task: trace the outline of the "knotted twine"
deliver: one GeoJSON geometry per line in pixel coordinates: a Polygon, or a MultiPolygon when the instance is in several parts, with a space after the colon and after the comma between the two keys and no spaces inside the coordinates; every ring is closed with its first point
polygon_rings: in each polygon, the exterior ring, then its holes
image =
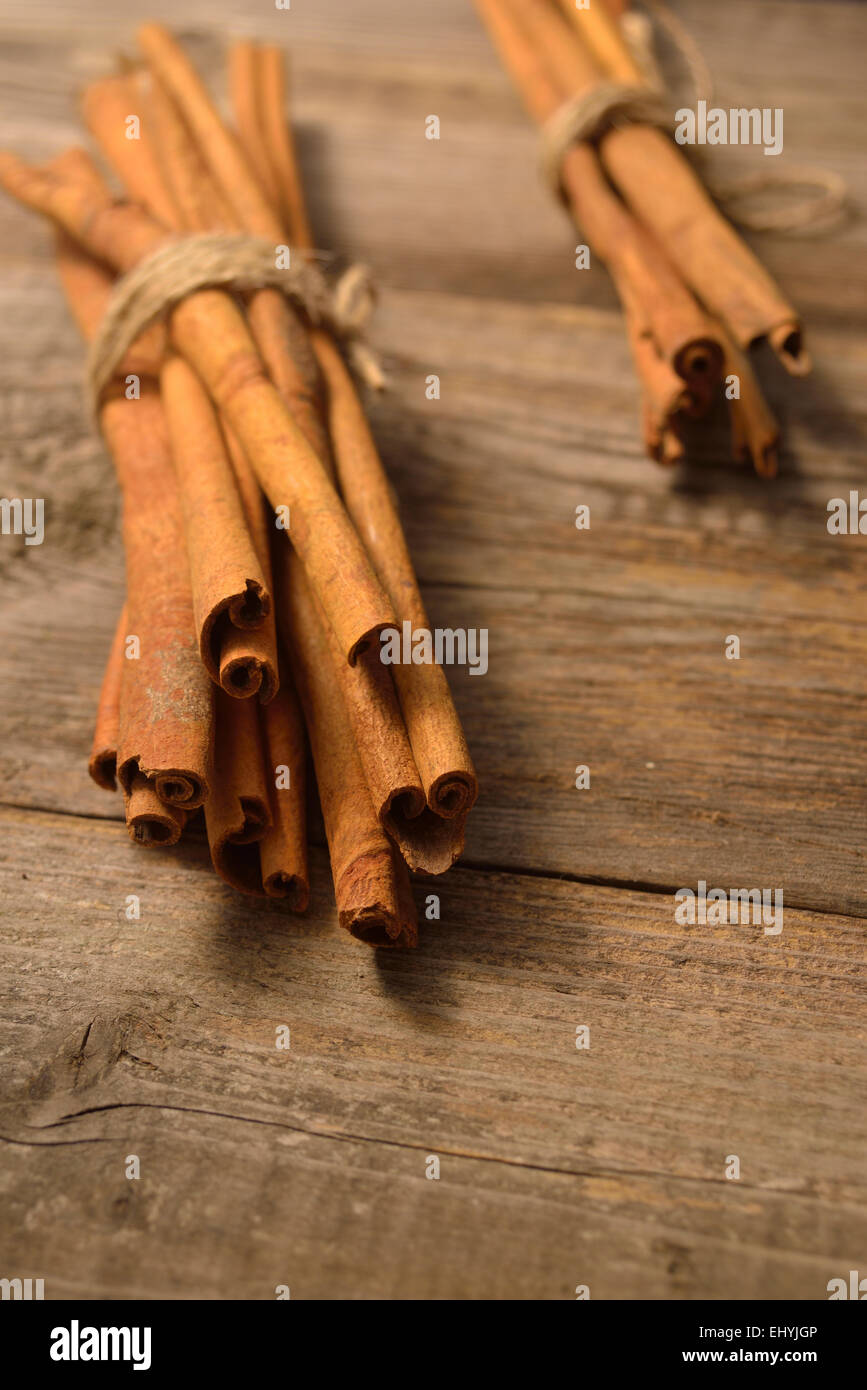
{"type": "Polygon", "coordinates": [[[165,317],[178,302],[204,288],[228,289],[239,292],[275,287],[301,308],[314,326],[328,328],[340,342],[360,377],[369,385],[381,390],[385,382],[381,363],[362,336],[374,304],[374,289],[371,274],[363,265],[353,264],[331,286],[320,269],[298,253],[290,252],[289,265],[282,269],[276,264],[274,243],[263,238],[236,233],[205,233],[170,239],[117,281],[88,356],[87,371],[88,393],[95,415],[102,392],[135,340],[151,323],[165,317]]]}
{"type": "MultiPolygon", "coordinates": [[[[564,199],[560,171],[564,155],[573,143],[584,141],[596,143],[608,130],[631,123],[650,124],[670,132],[671,114],[662,79],[653,54],[651,23],[647,15],[627,11],[620,21],[623,37],[649,85],[603,82],[560,106],[542,128],[541,157],[543,175],[559,199],[564,199]]],[[[848,202],[848,187],[843,177],[829,170],[800,166],[777,172],[768,168],[727,181],[704,178],[708,190],[736,224],[753,231],[809,232],[819,228],[827,232],[842,218],[848,202]],[[808,188],[814,192],[794,204],[760,212],[736,207],[745,197],[772,189],[808,188]]],[[[644,0],[655,21],[665,30],[688,70],[695,102],[702,96],[709,104],[713,88],[712,73],[695,40],[662,0],[644,0]]]]}

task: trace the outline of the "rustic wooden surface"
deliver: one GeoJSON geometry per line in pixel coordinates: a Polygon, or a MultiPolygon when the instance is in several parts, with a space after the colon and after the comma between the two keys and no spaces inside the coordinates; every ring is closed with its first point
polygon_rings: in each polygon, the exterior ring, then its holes
{"type": "MultiPolygon", "coordinates": [[[[178,26],[208,74],[219,76],[224,37],[246,32],[286,42],[292,50],[301,145],[320,242],[369,261],[383,282],[375,333],[392,369],[392,391],[372,409],[435,624],[489,628],[490,672],[452,680],[483,784],[463,863],[435,885],[443,907],[416,954],[375,955],[337,932],[323,850],[314,850],[315,906],[305,921],[238,899],[213,876],[201,842],[150,854],[128,844],[114,802],[87,783],[85,764],[100,673],[124,587],[115,484],[81,407],[81,351],[55,285],[48,232],[5,200],[0,203],[1,495],[47,498],[45,545],[0,537],[0,857],[3,928],[0,1114],[0,1276],[44,1277],[47,1297],[271,1298],[282,1283],[298,1298],[571,1298],[580,1283],[596,1298],[824,1298],[827,1280],[865,1265],[865,965],[864,538],[827,535],[826,501],[863,484],[867,305],[863,160],[865,11],[856,5],[685,1],[678,7],[714,64],[722,103],[784,106],[786,159],[836,168],[850,180],[861,215],[828,241],[756,239],[761,255],[805,313],[817,371],[801,384],[760,363],[787,433],[782,477],[768,486],[713,457],[670,476],[640,456],[636,393],[618,309],[604,270],[573,271],[573,233],[538,183],[534,137],[466,0],[295,0],[290,11],[187,0],[149,8],[178,26]],[[783,887],[785,930],[676,926],[672,893],[703,878],[711,885],[783,887]],[[441,141],[423,139],[426,115],[441,116],[441,141]],[[729,633],[742,638],[739,664],[722,656],[729,633]],[[591,505],[591,530],[575,531],[574,508],[591,505]],[[425,400],[427,374],[442,377],[442,400],[425,400]],[[574,789],[574,768],[591,765],[591,790],[574,789]],[[141,897],[141,920],[125,920],[126,895],[141,897]],[[291,1027],[291,1051],[274,1048],[278,1025],[291,1027]],[[591,1050],[575,1050],[577,1026],[590,1026],[591,1050]],[[131,1153],[141,1157],[140,1181],[123,1175],[131,1153]],[[730,1154],[740,1157],[740,1181],[724,1178],[730,1154]]],[[[103,0],[33,6],[0,4],[0,108],[4,145],[43,158],[77,138],[75,91],[131,40],[136,21],[103,0]]],[[[721,151],[731,169],[750,168],[751,152],[721,151]]]]}

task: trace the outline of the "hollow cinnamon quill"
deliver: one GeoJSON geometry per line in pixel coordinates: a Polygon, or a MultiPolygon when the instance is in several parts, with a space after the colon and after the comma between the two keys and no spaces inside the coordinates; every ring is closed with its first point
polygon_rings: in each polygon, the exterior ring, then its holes
{"type": "MultiPolygon", "coordinates": [[[[127,793],[138,769],[153,780],[162,800],[191,809],[203,803],[210,781],[212,730],[211,687],[200,661],[194,635],[192,599],[180,505],[161,403],[155,384],[144,377],[138,399],[127,397],[121,386],[105,395],[99,414],[103,435],[114,461],[123,495],[123,527],[127,564],[127,651],[122,661],[117,744],[117,776],[127,793]]],[[[63,238],[58,244],[58,263],[66,296],[78,310],[85,333],[91,330],[84,317],[96,308],[95,276],[102,275],[105,300],[110,293],[111,279],[63,238]],[[83,271],[88,292],[85,302],[79,299],[77,288],[83,271]]]]}

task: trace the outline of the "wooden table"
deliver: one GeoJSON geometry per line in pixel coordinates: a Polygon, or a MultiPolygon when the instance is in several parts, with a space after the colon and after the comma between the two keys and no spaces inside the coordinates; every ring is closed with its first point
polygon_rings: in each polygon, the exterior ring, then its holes
{"type": "MultiPolygon", "coordinates": [[[[299,0],[286,12],[229,0],[158,0],[150,12],[175,24],[210,77],[220,76],[225,35],[252,31],[290,47],[303,158],[319,242],[369,262],[383,283],[375,334],[391,368],[391,390],[372,410],[435,625],[490,629],[490,671],[452,677],[483,787],[463,862],[433,886],[442,908],[416,953],[374,953],[338,932],[324,849],[313,850],[315,904],[305,920],[241,899],[215,878],[202,842],[147,853],[127,841],[118,803],[88,784],[85,765],[101,671],[124,589],[116,485],[81,401],[82,353],[56,284],[49,231],[5,199],[0,204],[4,495],[47,499],[44,545],[0,536],[0,842],[2,917],[2,1276],[44,1277],[47,1297],[272,1299],[281,1284],[296,1298],[570,1299],[585,1284],[593,1298],[825,1298],[828,1279],[867,1268],[865,1205],[865,550],[867,538],[827,534],[827,500],[864,485],[866,266],[864,219],[823,240],[757,238],[761,256],[805,314],[816,372],[802,383],[759,361],[786,434],[782,476],[771,485],[712,458],[671,475],[641,456],[636,390],[620,313],[605,270],[574,270],[575,233],[539,183],[535,138],[467,0],[299,0]],[[676,924],[673,893],[698,885],[784,889],[784,931],[676,924]],[[424,139],[427,115],[440,116],[441,140],[424,139]],[[574,528],[577,505],[590,505],[590,530],[574,528]],[[425,399],[428,375],[441,377],[441,399],[425,399]],[[724,658],[729,635],[740,636],[740,661],[724,658]],[[575,767],[587,764],[592,785],[576,790],[575,767]],[[128,895],[140,897],[141,919],[126,920],[128,895]],[[291,1028],[290,1051],[274,1046],[279,1026],[291,1028]]],[[[684,0],[678,7],[712,61],[723,104],[783,106],[786,160],[840,170],[863,211],[866,10],[854,4],[684,0]]],[[[3,144],[38,159],[80,140],[74,93],[132,39],[134,22],[106,0],[3,3],[0,18],[3,144]]],[[[754,168],[757,150],[719,150],[721,172],[754,168]]]]}

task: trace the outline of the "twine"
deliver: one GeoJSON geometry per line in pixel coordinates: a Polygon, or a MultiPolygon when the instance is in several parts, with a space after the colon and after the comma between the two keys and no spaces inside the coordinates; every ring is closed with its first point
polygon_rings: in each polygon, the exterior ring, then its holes
{"type": "Polygon", "coordinates": [[[209,233],[172,239],[118,280],[88,356],[87,373],[89,396],[95,413],[103,390],[137,337],[154,321],[164,317],[178,302],[201,289],[218,287],[242,292],[275,287],[301,308],[314,325],[328,327],[340,341],[363,380],[380,390],[385,381],[378,358],[362,337],[373,307],[374,291],[371,275],[364,265],[351,265],[331,287],[318,267],[292,253],[289,267],[281,269],[275,263],[275,245],[265,239],[242,234],[209,233]]]}
{"type": "MultiPolygon", "coordinates": [[[[559,171],[565,154],[573,141],[596,141],[610,128],[629,123],[652,124],[671,131],[671,115],[666,103],[663,84],[653,51],[653,25],[647,15],[627,11],[621,21],[623,36],[635,60],[648,79],[648,86],[603,83],[560,107],[542,129],[542,163],[544,175],[559,198],[563,197],[559,171]]],[[[849,191],[845,178],[835,172],[813,166],[800,166],[779,172],[767,168],[726,181],[704,176],[708,191],[726,211],[731,220],[747,230],[784,233],[829,232],[846,213],[849,191]],[[797,202],[761,211],[738,206],[745,198],[772,190],[790,191],[801,188],[811,192],[797,202]]],[[[713,94],[713,74],[696,41],[663,0],[643,0],[654,22],[665,31],[688,72],[695,105],[700,98],[710,102],[713,94]]]]}
{"type": "Polygon", "coordinates": [[[572,144],[584,141],[595,142],[611,127],[632,123],[650,124],[669,129],[670,114],[661,96],[650,88],[635,85],[605,82],[596,85],[587,92],[563,103],[542,127],[542,145],[541,154],[543,173],[558,197],[563,197],[560,170],[564,156],[572,144]]]}

